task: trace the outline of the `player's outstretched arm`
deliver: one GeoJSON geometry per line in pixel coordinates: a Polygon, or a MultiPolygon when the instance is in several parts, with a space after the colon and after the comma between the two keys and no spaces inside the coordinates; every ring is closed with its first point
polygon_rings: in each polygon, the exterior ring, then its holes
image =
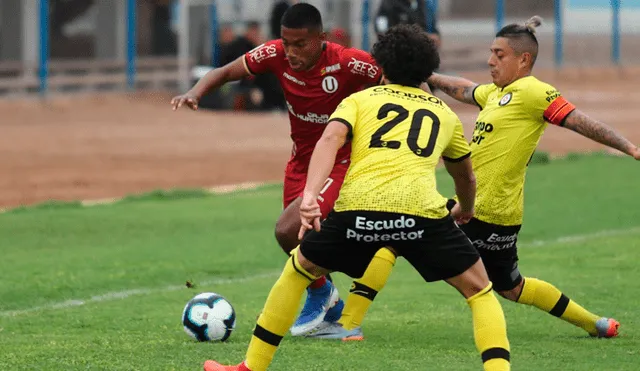
{"type": "Polygon", "coordinates": [[[590,117],[581,111],[574,109],[565,119],[562,126],[595,141],[621,151],[624,153],[633,157],[637,160],[640,160],[640,148],[628,140],[621,134],[611,127],[590,117]]]}
{"type": "Polygon", "coordinates": [[[476,178],[472,166],[471,158],[468,157],[463,160],[458,162],[444,161],[445,167],[454,180],[456,194],[459,201],[451,212],[453,216],[460,225],[468,222],[473,217],[476,192],[476,178]]]}
{"type": "Polygon", "coordinates": [[[323,187],[333,168],[338,151],[345,143],[350,130],[344,123],[334,120],[329,122],[323,133],[322,137],[317,142],[310,161],[306,183],[300,208],[300,213],[302,225],[299,234],[301,240],[305,231],[313,228],[319,231],[321,213],[317,199],[323,187]]]}
{"type": "Polygon", "coordinates": [[[461,102],[474,105],[476,104],[473,96],[473,92],[476,86],[479,86],[474,82],[464,78],[445,75],[435,73],[426,81],[433,86],[441,90],[453,98],[461,102]]]}
{"type": "Polygon", "coordinates": [[[189,108],[197,110],[200,98],[210,90],[217,89],[228,82],[239,80],[250,75],[244,64],[244,55],[229,63],[222,67],[213,69],[207,73],[186,93],[175,97],[170,101],[174,111],[183,105],[187,105],[189,108]]]}

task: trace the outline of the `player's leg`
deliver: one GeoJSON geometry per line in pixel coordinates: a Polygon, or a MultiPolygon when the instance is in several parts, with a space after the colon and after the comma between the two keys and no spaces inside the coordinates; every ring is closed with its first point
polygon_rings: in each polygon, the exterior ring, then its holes
{"type": "MultiPolygon", "coordinates": [[[[301,225],[299,211],[301,200],[300,195],[304,188],[306,180],[306,174],[293,172],[288,167],[285,177],[283,192],[283,199],[284,209],[276,223],[275,234],[276,239],[283,250],[288,254],[299,244],[298,233],[301,225]]],[[[335,286],[325,276],[321,276],[309,285],[307,298],[304,306],[292,330],[294,336],[301,335],[312,329],[311,325],[323,321],[326,311],[323,306],[329,299],[331,308],[338,307],[340,313],[344,305],[335,286]]]]}
{"type": "Polygon", "coordinates": [[[613,337],[618,335],[619,324],[616,320],[599,316],[590,312],[569,298],[553,285],[545,281],[530,277],[523,278],[519,271],[517,261],[517,251],[515,247],[511,250],[504,251],[504,254],[511,258],[511,262],[504,263],[507,257],[502,260],[498,259],[494,261],[486,258],[488,270],[495,283],[496,291],[502,296],[509,300],[522,304],[530,305],[583,329],[592,336],[603,337],[613,337]]]}
{"type": "MultiPolygon", "coordinates": [[[[298,318],[291,329],[292,336],[302,336],[314,331],[315,328],[324,321],[332,322],[337,321],[340,317],[345,303],[340,299],[338,291],[332,283],[324,277],[321,277],[309,286],[307,299],[303,308],[298,318]],[[325,312],[323,305],[329,297],[330,306],[329,310],[325,312]]],[[[332,210],[338,195],[348,168],[348,164],[340,164],[335,166],[320,192],[318,199],[322,214],[322,219],[325,219],[332,210]]],[[[294,203],[295,207],[295,215],[296,225],[293,231],[296,235],[300,228],[299,206],[301,201],[301,197],[294,203]]]]}
{"type": "Polygon", "coordinates": [[[517,238],[520,226],[499,226],[474,219],[469,223],[460,227],[474,244],[482,258],[495,291],[507,299],[519,303],[533,306],[564,320],[587,331],[591,336],[606,337],[616,336],[619,324],[616,320],[602,317],[588,311],[570,299],[552,284],[532,277],[523,278],[518,267],[517,238]],[[505,241],[501,246],[497,241],[505,241]]]}
{"type": "Polygon", "coordinates": [[[245,361],[238,366],[223,366],[214,361],[205,361],[204,371],[228,370],[255,371],[265,371],[271,363],[274,355],[280,342],[293,323],[302,296],[307,286],[318,277],[328,273],[328,271],[315,265],[304,257],[298,249],[294,249],[284,268],[283,272],[272,288],[269,294],[262,311],[257,321],[247,352],[245,361]]]}
{"type": "Polygon", "coordinates": [[[342,315],[337,323],[332,325],[325,322],[316,329],[311,332],[307,337],[315,339],[354,341],[364,340],[361,324],[368,310],[377,294],[385,285],[395,264],[397,255],[394,249],[390,247],[386,247],[378,250],[368,266],[362,277],[353,282],[343,310],[342,315]]]}
{"type": "Polygon", "coordinates": [[[448,217],[439,222],[433,221],[423,224],[425,238],[419,242],[404,246],[398,246],[398,252],[414,266],[427,282],[439,280],[444,280],[458,290],[467,300],[472,312],[475,341],[486,371],[503,371],[510,370],[510,349],[507,335],[505,318],[500,304],[493,292],[492,285],[477,252],[462,231],[456,227],[452,219],[448,217]]]}
{"type": "MultiPolygon", "coordinates": [[[[369,264],[363,276],[353,282],[341,317],[338,322],[347,330],[351,330],[359,328],[370,306],[378,293],[386,284],[397,259],[397,254],[393,248],[387,247],[379,249],[369,264]]],[[[343,340],[353,340],[347,337],[343,340]]]]}
{"type": "Polygon", "coordinates": [[[534,306],[550,314],[585,330],[592,336],[608,338],[617,336],[620,323],[612,318],[601,317],[590,312],[569,298],[553,285],[545,281],[530,277],[527,277],[522,279],[518,285],[511,289],[499,291],[500,295],[512,301],[523,304],[534,306]]]}
{"type": "Polygon", "coordinates": [[[505,371],[510,370],[510,347],[507,335],[506,322],[501,306],[493,292],[492,286],[481,260],[461,274],[445,281],[457,289],[465,298],[472,311],[474,334],[477,349],[480,353],[486,371],[505,371]]]}
{"type": "Polygon", "coordinates": [[[320,232],[310,231],[298,249],[294,249],[286,264],[282,274],[271,290],[257,323],[247,353],[245,361],[237,366],[223,366],[214,361],[206,361],[205,366],[205,371],[226,371],[240,370],[265,371],[271,362],[281,340],[293,323],[300,300],[307,285],[318,277],[326,274],[331,271],[341,271],[351,275],[362,275],[368,262],[376,251],[372,249],[368,252],[353,248],[345,240],[346,233],[345,220],[350,221],[353,217],[336,214],[331,215],[324,221],[320,232]]]}
{"type": "Polygon", "coordinates": [[[289,255],[292,250],[297,247],[299,243],[298,236],[298,232],[301,224],[300,219],[299,208],[302,200],[300,196],[304,189],[306,178],[306,174],[297,174],[287,169],[284,181],[283,190],[283,211],[280,215],[276,223],[275,230],[275,237],[278,243],[284,252],[289,255]]]}

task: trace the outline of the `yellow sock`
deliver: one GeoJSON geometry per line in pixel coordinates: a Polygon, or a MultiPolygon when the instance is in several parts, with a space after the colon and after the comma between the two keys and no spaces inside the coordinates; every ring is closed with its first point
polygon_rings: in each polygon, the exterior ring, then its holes
{"type": "Polygon", "coordinates": [[[360,326],[369,307],[377,294],[385,285],[396,261],[396,257],[388,248],[382,248],[375,255],[364,274],[360,279],[354,281],[352,286],[339,322],[344,328],[350,330],[360,326]]]}
{"type": "Polygon", "coordinates": [[[293,253],[287,262],[281,275],[272,288],[257,322],[246,356],[246,366],[253,371],[263,371],[267,369],[271,362],[281,340],[293,323],[302,296],[309,283],[317,278],[302,268],[297,261],[297,254],[293,253]]]}
{"type": "Polygon", "coordinates": [[[526,277],[524,283],[520,297],[518,299],[518,303],[520,303],[534,306],[581,328],[593,335],[597,335],[596,322],[600,317],[588,311],[563,294],[554,286],[549,283],[534,278],[526,277]]]}
{"type": "Polygon", "coordinates": [[[478,350],[481,354],[485,371],[510,371],[510,348],[507,336],[506,323],[502,309],[492,290],[492,283],[484,289],[467,300],[472,311],[475,342],[478,350]]]}

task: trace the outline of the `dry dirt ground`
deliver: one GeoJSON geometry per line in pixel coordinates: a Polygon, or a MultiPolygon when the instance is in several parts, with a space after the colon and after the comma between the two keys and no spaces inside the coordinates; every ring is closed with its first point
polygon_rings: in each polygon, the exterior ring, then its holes
{"type": "MultiPolygon", "coordinates": [[[[50,200],[72,200],[114,197],[162,188],[204,187],[249,181],[280,181],[291,146],[287,117],[281,114],[243,114],[206,111],[192,112],[185,110],[172,112],[168,103],[170,96],[165,93],[152,94],[83,96],[67,96],[48,99],[0,100],[0,207],[12,207],[50,200]]],[[[637,88],[640,77],[637,70],[627,69],[577,69],[558,71],[539,71],[536,75],[555,86],[582,110],[616,128],[640,144],[640,93],[637,88]]],[[[539,149],[557,154],[569,152],[604,149],[601,145],[589,141],[565,129],[549,127],[539,149]]],[[[460,116],[469,136],[477,111],[474,107],[455,104],[446,99],[460,116]]],[[[487,72],[465,74],[478,82],[488,82],[487,72]]]]}

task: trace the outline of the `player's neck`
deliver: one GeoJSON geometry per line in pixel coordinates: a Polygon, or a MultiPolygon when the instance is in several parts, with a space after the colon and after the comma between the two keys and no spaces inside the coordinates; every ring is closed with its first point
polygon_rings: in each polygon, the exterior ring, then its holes
{"type": "Polygon", "coordinates": [[[303,71],[301,71],[305,73],[310,71],[316,68],[320,62],[322,58],[322,56],[324,52],[324,48],[323,48],[319,55],[315,58],[315,61],[310,65],[312,66],[307,69],[303,71]]]}
{"type": "Polygon", "coordinates": [[[529,72],[517,75],[515,78],[500,88],[503,89],[504,89],[520,80],[531,76],[531,71],[529,71],[529,72]]]}

